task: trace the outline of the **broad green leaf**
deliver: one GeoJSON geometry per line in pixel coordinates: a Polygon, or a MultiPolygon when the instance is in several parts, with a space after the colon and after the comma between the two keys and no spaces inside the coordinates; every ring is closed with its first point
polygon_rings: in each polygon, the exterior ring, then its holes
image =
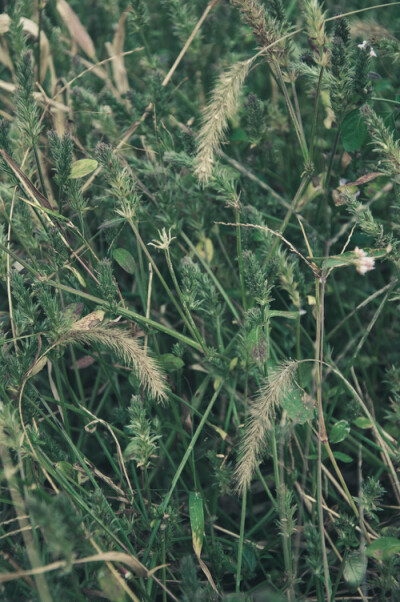
{"type": "Polygon", "coordinates": [[[345,420],[340,420],[335,423],[330,431],[329,438],[329,443],[338,443],[344,440],[348,435],[350,431],[350,427],[349,423],[345,420]]]}
{"type": "Polygon", "coordinates": [[[113,256],[115,260],[121,267],[124,270],[130,274],[133,274],[135,270],[135,262],[133,256],[125,249],[121,248],[113,249],[113,256]]]}
{"type": "Polygon", "coordinates": [[[255,553],[255,550],[253,546],[248,544],[246,546],[246,543],[243,547],[243,560],[244,564],[246,567],[250,572],[254,572],[256,568],[257,564],[257,557],[255,553]]]}
{"type": "Polygon", "coordinates": [[[71,179],[78,179],[84,177],[92,172],[97,168],[98,164],[97,160],[91,159],[83,159],[77,161],[73,163],[71,167],[71,171],[69,177],[71,179]]]}
{"type": "Polygon", "coordinates": [[[354,460],[349,455],[342,452],[336,451],[334,451],[333,454],[336,459],[342,462],[346,463],[350,463],[354,460]]]}
{"type": "Polygon", "coordinates": [[[162,354],[157,357],[157,362],[165,371],[170,372],[181,369],[184,365],[184,361],[180,358],[170,353],[162,354]]]}
{"type": "Polygon", "coordinates": [[[364,553],[363,555],[359,550],[350,553],[347,559],[344,570],[344,577],[346,581],[350,586],[355,588],[359,586],[362,581],[366,571],[368,562],[364,553]]]}
{"type": "Polygon", "coordinates": [[[346,115],[342,122],[341,133],[341,138],[344,149],[348,152],[354,151],[361,147],[367,138],[368,131],[364,121],[360,113],[359,109],[355,109],[346,115]]]}
{"type": "Polygon", "coordinates": [[[204,518],[203,501],[201,495],[196,492],[190,492],[189,497],[189,512],[192,534],[193,548],[196,555],[199,559],[203,543],[204,533],[204,518]]]}
{"type": "Polygon", "coordinates": [[[369,418],[361,416],[361,417],[356,418],[353,422],[356,426],[362,429],[372,428],[372,424],[369,418]]]}
{"type": "Polygon", "coordinates": [[[396,538],[392,537],[381,537],[373,542],[372,544],[367,547],[366,552],[367,556],[372,557],[379,560],[387,560],[391,558],[396,554],[400,554],[400,540],[396,538]]]}
{"type": "Polygon", "coordinates": [[[214,253],[214,247],[211,239],[206,237],[200,241],[196,246],[196,248],[199,254],[206,262],[211,263],[214,253]]]}
{"type": "Polygon", "coordinates": [[[290,420],[299,424],[303,424],[313,418],[314,414],[314,405],[311,397],[305,396],[299,388],[295,387],[291,387],[286,394],[281,400],[281,406],[283,410],[285,410],[290,420]]]}

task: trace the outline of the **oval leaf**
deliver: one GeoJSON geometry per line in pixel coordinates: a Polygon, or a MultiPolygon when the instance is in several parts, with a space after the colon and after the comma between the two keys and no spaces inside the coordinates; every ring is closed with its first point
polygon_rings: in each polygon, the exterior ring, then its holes
{"type": "Polygon", "coordinates": [[[367,556],[372,557],[379,560],[387,560],[391,558],[396,554],[400,554],[400,540],[396,538],[392,537],[381,537],[368,546],[366,552],[367,556]]]}
{"type": "Polygon", "coordinates": [[[196,492],[190,492],[189,497],[189,511],[192,534],[193,548],[196,555],[199,559],[203,543],[204,531],[204,520],[203,501],[201,495],[196,492]]]}
{"type": "Polygon", "coordinates": [[[135,262],[133,256],[126,250],[122,248],[118,248],[113,250],[113,256],[115,260],[120,266],[124,270],[130,274],[133,274],[135,270],[135,262]]]}
{"type": "Polygon", "coordinates": [[[350,427],[349,423],[345,420],[340,420],[335,423],[332,428],[330,432],[329,439],[330,443],[338,443],[344,440],[348,435],[350,431],[350,427]]]}
{"type": "Polygon", "coordinates": [[[296,387],[290,387],[281,400],[281,406],[286,412],[290,420],[299,424],[303,424],[313,418],[314,414],[314,406],[312,398],[304,395],[300,389],[296,387]]]}
{"type": "Polygon", "coordinates": [[[344,149],[348,152],[354,151],[361,147],[367,137],[367,128],[358,108],[356,109],[346,115],[343,121],[341,129],[341,138],[344,149]]]}
{"type": "Polygon", "coordinates": [[[336,459],[344,463],[351,463],[353,460],[349,455],[342,452],[334,451],[333,454],[336,459]]]}
{"type": "Polygon", "coordinates": [[[355,588],[359,586],[362,581],[366,571],[368,562],[364,554],[359,551],[355,551],[350,553],[347,559],[344,570],[344,577],[346,581],[350,586],[355,588]]]}
{"type": "Polygon", "coordinates": [[[83,159],[77,161],[73,163],[71,167],[71,171],[69,177],[71,179],[78,179],[84,177],[92,172],[97,168],[98,164],[97,160],[91,159],[83,159]]]}
{"type": "Polygon", "coordinates": [[[180,358],[170,353],[166,353],[158,356],[157,361],[161,368],[168,372],[172,372],[172,371],[181,369],[184,365],[184,361],[180,358]]]}

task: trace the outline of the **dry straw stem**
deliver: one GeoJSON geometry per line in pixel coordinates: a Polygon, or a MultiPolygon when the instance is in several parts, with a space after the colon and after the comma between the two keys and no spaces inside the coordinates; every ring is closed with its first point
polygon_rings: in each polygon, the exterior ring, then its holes
{"type": "Polygon", "coordinates": [[[287,361],[272,370],[265,382],[261,387],[255,400],[250,406],[244,433],[239,452],[239,461],[234,476],[237,491],[242,494],[250,484],[253,475],[256,470],[265,450],[265,444],[266,434],[275,418],[277,408],[279,407],[282,399],[287,393],[291,387],[296,386],[294,378],[298,363],[294,361],[287,361]]]}
{"type": "Polygon", "coordinates": [[[152,396],[159,401],[165,401],[167,397],[165,376],[161,372],[154,359],[147,355],[137,340],[132,337],[129,331],[118,329],[109,329],[102,327],[85,330],[79,330],[76,328],[72,328],[57,341],[57,345],[64,345],[70,343],[93,344],[93,343],[101,345],[109,349],[123,359],[126,364],[132,366],[137,373],[139,378],[143,384],[149,391],[152,396]]]}

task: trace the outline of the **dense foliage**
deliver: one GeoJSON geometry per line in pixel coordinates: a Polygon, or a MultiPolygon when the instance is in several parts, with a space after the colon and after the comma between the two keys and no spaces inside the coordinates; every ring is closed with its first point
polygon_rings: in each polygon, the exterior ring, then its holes
{"type": "Polygon", "coordinates": [[[9,601],[241,600],[270,601],[399,600],[400,509],[400,353],[399,340],[400,190],[400,2],[368,8],[360,1],[218,0],[8,0],[0,13],[0,407],[1,511],[0,597],[9,601]]]}

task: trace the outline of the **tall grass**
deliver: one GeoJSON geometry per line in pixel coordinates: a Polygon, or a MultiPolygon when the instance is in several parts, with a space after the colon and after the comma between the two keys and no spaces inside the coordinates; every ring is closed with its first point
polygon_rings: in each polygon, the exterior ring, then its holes
{"type": "Polygon", "coordinates": [[[6,2],[0,18],[0,279],[2,290],[0,313],[0,455],[2,466],[0,597],[5,600],[109,600],[116,601],[263,600],[273,601],[399,600],[400,402],[399,297],[399,71],[399,2],[374,6],[304,0],[302,4],[272,0],[193,1],[173,0],[17,2],[6,2]]]}

